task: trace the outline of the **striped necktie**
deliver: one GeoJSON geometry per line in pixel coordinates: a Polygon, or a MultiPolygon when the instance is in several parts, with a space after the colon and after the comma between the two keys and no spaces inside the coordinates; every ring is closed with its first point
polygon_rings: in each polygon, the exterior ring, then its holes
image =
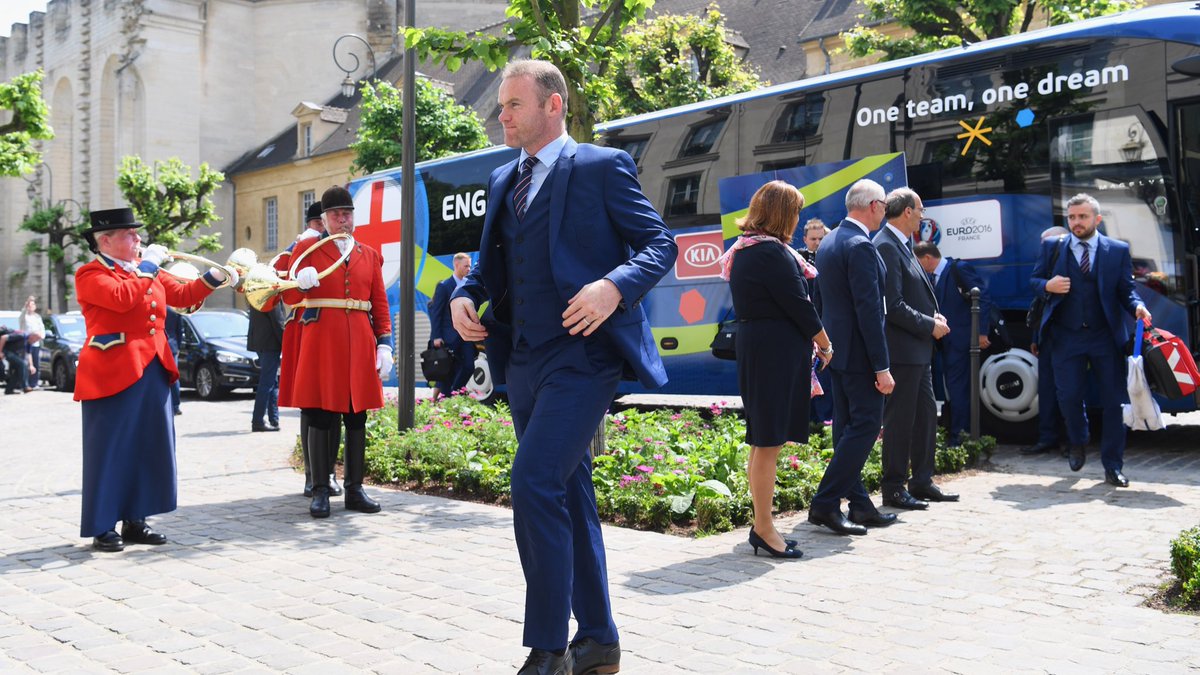
{"type": "Polygon", "coordinates": [[[527,197],[531,184],[533,166],[537,164],[539,160],[536,156],[530,155],[522,162],[517,184],[514,191],[514,209],[518,220],[522,220],[527,208],[527,197]]]}
{"type": "Polygon", "coordinates": [[[1090,270],[1090,245],[1086,243],[1082,243],[1082,253],[1079,264],[1080,264],[1080,269],[1083,274],[1089,274],[1090,270]]]}

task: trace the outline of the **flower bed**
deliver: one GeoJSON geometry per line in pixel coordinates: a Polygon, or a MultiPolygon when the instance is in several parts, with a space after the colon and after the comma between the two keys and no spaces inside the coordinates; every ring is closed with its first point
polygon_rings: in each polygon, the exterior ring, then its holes
{"type": "Polygon", "coordinates": [[[1179,600],[1182,605],[1200,609],[1200,526],[1181,532],[1179,536],[1171,542],[1171,568],[1177,579],[1179,586],[1179,600]]]}
{"type": "MultiPolygon", "coordinates": [[[[743,441],[746,427],[740,415],[715,403],[706,411],[687,410],[626,411],[606,416],[606,451],[594,459],[593,476],[601,518],[637,529],[664,530],[678,526],[701,534],[723,532],[750,522],[751,506],[745,469],[748,447],[743,441]]],[[[398,432],[395,402],[370,414],[367,425],[367,470],[373,481],[451,494],[465,498],[506,503],[509,489],[509,472],[517,445],[508,409],[503,403],[490,408],[462,395],[434,402],[422,401],[416,406],[414,428],[403,434],[398,432]]],[[[782,512],[807,508],[832,454],[829,427],[824,427],[805,444],[788,444],[780,454],[775,506],[782,512]]],[[[939,435],[936,465],[938,473],[958,471],[989,455],[996,442],[989,437],[954,448],[947,448],[939,435]]],[[[881,473],[878,442],[862,474],[868,491],[877,490],[881,473]]]]}

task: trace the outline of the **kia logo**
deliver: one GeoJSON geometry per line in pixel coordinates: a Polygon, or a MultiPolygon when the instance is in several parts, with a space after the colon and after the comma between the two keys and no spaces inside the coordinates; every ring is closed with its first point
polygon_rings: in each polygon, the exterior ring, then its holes
{"type": "Polygon", "coordinates": [[[695,267],[703,267],[715,264],[723,252],[721,247],[711,243],[701,242],[693,245],[685,252],[684,256],[687,263],[695,267]]]}

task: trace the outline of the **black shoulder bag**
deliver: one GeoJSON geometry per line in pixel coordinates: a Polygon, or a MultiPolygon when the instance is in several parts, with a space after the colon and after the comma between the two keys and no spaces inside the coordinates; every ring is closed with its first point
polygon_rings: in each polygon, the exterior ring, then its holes
{"type": "Polygon", "coordinates": [[[729,320],[728,316],[732,311],[732,307],[726,313],[724,317],[718,324],[718,329],[709,347],[714,357],[724,360],[736,360],[736,339],[738,324],[738,320],[729,320]]]}
{"type": "MultiPolygon", "coordinates": [[[[1036,331],[1039,329],[1048,299],[1045,292],[1034,297],[1026,316],[1026,326],[1030,329],[1036,331]]],[[[1067,235],[1061,235],[1052,252],[1047,270],[1047,273],[1052,273],[1056,265],[1063,241],[1067,235]]]]}

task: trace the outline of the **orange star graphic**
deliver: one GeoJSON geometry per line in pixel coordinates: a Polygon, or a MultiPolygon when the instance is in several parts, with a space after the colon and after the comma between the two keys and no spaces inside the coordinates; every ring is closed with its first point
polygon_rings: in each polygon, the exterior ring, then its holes
{"type": "Polygon", "coordinates": [[[972,143],[976,138],[988,146],[992,145],[991,141],[983,134],[993,131],[992,127],[981,128],[986,118],[982,116],[973,128],[963,120],[958,122],[966,131],[957,135],[957,139],[968,139],[961,153],[962,156],[965,156],[972,143]]]}

